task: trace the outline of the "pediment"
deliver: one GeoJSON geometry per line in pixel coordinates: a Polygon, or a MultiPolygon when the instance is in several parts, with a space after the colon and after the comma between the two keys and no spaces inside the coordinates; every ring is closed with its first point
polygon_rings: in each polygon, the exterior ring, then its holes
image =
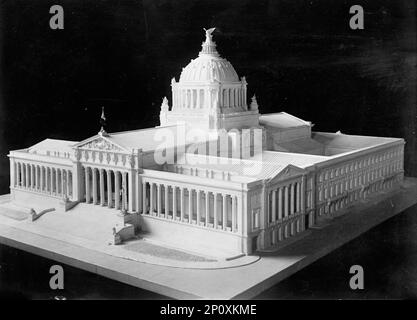
{"type": "Polygon", "coordinates": [[[127,150],[119,145],[102,136],[94,136],[75,145],[74,147],[82,149],[96,150],[103,151],[115,151],[126,152],[127,150]]]}
{"type": "Polygon", "coordinates": [[[287,166],[268,181],[269,184],[273,184],[279,181],[285,180],[289,178],[298,176],[304,174],[306,171],[303,169],[296,166],[289,164],[291,165],[287,165],[287,166]]]}

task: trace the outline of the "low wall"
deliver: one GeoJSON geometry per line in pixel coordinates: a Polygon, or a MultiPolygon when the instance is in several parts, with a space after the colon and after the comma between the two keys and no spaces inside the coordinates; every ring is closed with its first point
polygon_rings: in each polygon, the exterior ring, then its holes
{"type": "Polygon", "coordinates": [[[212,255],[218,253],[219,251],[227,255],[235,255],[245,253],[243,250],[242,239],[240,235],[231,233],[212,230],[201,227],[195,226],[147,215],[139,215],[139,222],[142,232],[149,233],[150,238],[164,242],[175,247],[179,247],[188,250],[203,253],[201,254],[212,255]]]}
{"type": "Polygon", "coordinates": [[[60,206],[60,202],[63,200],[60,198],[44,194],[41,194],[27,190],[13,189],[12,187],[11,192],[11,200],[26,207],[39,207],[43,208],[48,207],[56,207],[60,206]]]}

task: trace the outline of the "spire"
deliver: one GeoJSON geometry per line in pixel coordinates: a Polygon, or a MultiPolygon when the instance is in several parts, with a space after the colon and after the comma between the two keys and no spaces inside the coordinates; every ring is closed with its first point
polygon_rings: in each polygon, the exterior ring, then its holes
{"type": "Polygon", "coordinates": [[[107,136],[108,135],[106,131],[105,132],[104,127],[106,124],[106,119],[104,111],[104,107],[102,107],[102,111],[100,119],[101,128],[99,132],[99,135],[103,136],[107,136]]]}
{"type": "Polygon", "coordinates": [[[214,32],[215,28],[212,28],[208,29],[202,28],[205,30],[206,38],[204,42],[202,44],[202,49],[199,54],[200,55],[205,54],[217,56],[219,55],[216,49],[216,44],[212,39],[212,33],[214,32]]]}

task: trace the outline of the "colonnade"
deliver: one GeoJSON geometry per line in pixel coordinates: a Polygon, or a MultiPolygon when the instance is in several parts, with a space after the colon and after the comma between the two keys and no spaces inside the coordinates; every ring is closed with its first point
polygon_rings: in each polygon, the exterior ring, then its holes
{"type": "Polygon", "coordinates": [[[94,167],[84,167],[85,198],[86,203],[91,203],[97,205],[106,206],[110,208],[120,209],[124,209],[128,210],[128,189],[129,187],[127,182],[128,176],[128,172],[94,167]]]}
{"type": "Polygon", "coordinates": [[[268,195],[268,224],[267,231],[268,229],[267,237],[269,237],[269,245],[275,245],[276,243],[296,234],[304,230],[303,222],[304,220],[302,209],[304,194],[301,186],[301,182],[297,181],[298,182],[293,182],[286,185],[281,185],[269,190],[268,195]]]}
{"type": "Polygon", "coordinates": [[[200,190],[188,187],[182,187],[148,181],[144,181],[142,187],[143,214],[148,215],[155,216],[182,222],[226,231],[237,232],[239,228],[238,223],[238,196],[231,194],[226,194],[213,191],[204,190],[200,190]]]}
{"type": "Polygon", "coordinates": [[[275,189],[270,190],[268,196],[269,202],[268,200],[269,223],[273,223],[294,214],[299,212],[301,209],[301,204],[303,195],[301,189],[301,182],[295,182],[287,185],[279,186],[275,189]]]}
{"type": "Polygon", "coordinates": [[[238,107],[246,105],[246,89],[242,86],[237,87],[225,88],[218,89],[210,88],[181,88],[179,87],[173,90],[173,98],[174,106],[178,106],[179,108],[196,109],[211,108],[215,107],[215,101],[219,101],[220,106],[228,108],[229,107],[238,107]]]}
{"type": "Polygon", "coordinates": [[[14,174],[12,177],[11,182],[11,186],[30,190],[41,193],[44,193],[56,196],[65,196],[72,197],[72,172],[70,169],[58,168],[36,164],[17,161],[13,161],[13,168],[14,174]]]}

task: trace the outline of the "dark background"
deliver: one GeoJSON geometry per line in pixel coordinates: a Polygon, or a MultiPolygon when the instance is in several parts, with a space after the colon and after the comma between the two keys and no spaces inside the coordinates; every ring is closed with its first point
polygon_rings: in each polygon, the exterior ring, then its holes
{"type": "MultiPolygon", "coordinates": [[[[105,106],[109,132],[151,127],[159,124],[159,106],[164,96],[171,100],[170,79],[175,76],[177,80],[183,67],[198,54],[204,35],[203,27],[217,27],[214,36],[220,54],[231,62],[240,76],[247,76],[249,96],[256,93],[261,113],[285,111],[315,123],[315,131],[339,131],[350,134],[401,137],[406,139],[405,160],[406,176],[417,176],[416,139],[417,107],[416,86],[416,2],[394,0],[354,1],[332,0],[209,0],[201,1],[179,0],[108,1],[54,0],[0,0],[0,194],[8,193],[9,177],[8,151],[27,147],[47,138],[81,140],[98,133],[101,107],[105,106]],[[363,5],[365,12],[365,30],[349,29],[349,7],[355,4],[363,5]],[[54,3],[64,7],[65,30],[49,29],[49,9],[54,3]]],[[[337,277],[337,270],[345,277],[353,256],[360,260],[372,257],[370,267],[374,274],[395,273],[401,275],[393,282],[376,281],[372,297],[417,297],[415,259],[409,259],[417,250],[417,239],[408,227],[417,225],[415,209],[380,226],[301,272],[301,283],[290,279],[267,292],[265,297],[281,297],[283,288],[295,297],[337,297],[338,290],[329,291],[329,276],[337,277]],[[411,289],[387,292],[394,286],[411,289]],[[393,248],[399,249],[390,255],[380,254],[393,248]],[[324,287],[312,284],[313,278],[324,287]]],[[[41,259],[0,247],[0,262],[7,261],[16,268],[22,260],[41,259]]],[[[13,291],[10,273],[3,273],[3,281],[13,291]]],[[[134,291],[133,297],[148,296],[134,291]]],[[[110,283],[103,279],[99,283],[110,283]]]]}

